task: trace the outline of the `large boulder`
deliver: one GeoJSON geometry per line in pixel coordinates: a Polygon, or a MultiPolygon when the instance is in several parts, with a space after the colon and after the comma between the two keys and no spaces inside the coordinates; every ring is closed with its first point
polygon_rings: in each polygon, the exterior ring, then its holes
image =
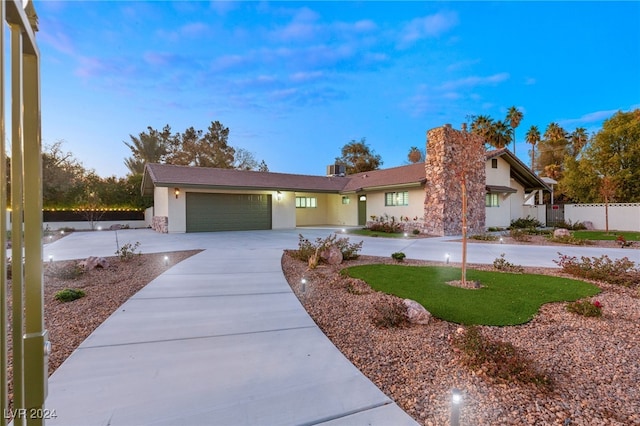
{"type": "Polygon", "coordinates": [[[428,324],[431,318],[431,315],[422,305],[415,301],[410,299],[404,299],[403,303],[407,309],[407,317],[410,323],[419,324],[425,325],[428,324]]]}
{"type": "Polygon", "coordinates": [[[101,268],[107,268],[109,265],[107,258],[91,256],[78,264],[86,270],[101,268]]]}
{"type": "Polygon", "coordinates": [[[570,237],[571,235],[569,231],[569,230],[563,228],[559,228],[555,230],[554,229],[553,237],[556,238],[570,237]]]}
{"type": "Polygon", "coordinates": [[[336,265],[342,263],[343,259],[342,253],[340,249],[334,245],[331,245],[324,250],[320,253],[320,257],[327,263],[331,265],[336,265]]]}

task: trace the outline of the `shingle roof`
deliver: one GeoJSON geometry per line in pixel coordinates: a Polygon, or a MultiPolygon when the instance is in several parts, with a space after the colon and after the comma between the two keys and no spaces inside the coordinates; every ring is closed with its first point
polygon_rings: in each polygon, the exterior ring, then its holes
{"type": "Polygon", "coordinates": [[[426,182],[425,173],[425,163],[414,164],[386,169],[363,172],[348,176],[349,181],[343,189],[343,192],[352,191],[358,191],[362,189],[367,189],[379,187],[385,187],[414,184],[422,184],[426,182]]]}
{"type": "MultiPolygon", "coordinates": [[[[409,165],[354,174],[354,175],[332,177],[225,169],[157,164],[147,164],[143,178],[142,187],[144,195],[152,195],[154,185],[164,187],[200,187],[209,189],[222,188],[298,191],[339,193],[398,186],[422,185],[426,182],[424,162],[409,165]]],[[[512,176],[521,182],[527,190],[544,188],[550,190],[547,185],[508,149],[503,148],[486,152],[486,159],[502,157],[511,165],[512,176]]]]}
{"type": "Polygon", "coordinates": [[[175,186],[186,187],[254,189],[326,192],[339,192],[350,179],[346,177],[329,177],[240,170],[158,164],[147,164],[143,181],[143,192],[148,195],[153,193],[153,185],[167,187],[175,186]]]}

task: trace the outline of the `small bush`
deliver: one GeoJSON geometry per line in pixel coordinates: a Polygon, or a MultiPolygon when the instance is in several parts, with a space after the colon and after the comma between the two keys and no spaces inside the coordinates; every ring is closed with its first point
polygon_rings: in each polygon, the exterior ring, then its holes
{"type": "Polygon", "coordinates": [[[121,261],[128,261],[132,259],[136,256],[141,254],[141,252],[136,253],[136,251],[140,245],[140,242],[136,242],[135,244],[129,243],[123,245],[114,253],[119,257],[121,261]]]}
{"type": "Polygon", "coordinates": [[[387,299],[379,301],[374,307],[375,311],[373,318],[373,321],[376,326],[382,328],[397,328],[406,325],[407,321],[406,312],[406,308],[402,302],[398,299],[392,298],[394,299],[387,299]]]}
{"type": "Polygon", "coordinates": [[[471,238],[475,240],[486,241],[494,241],[498,240],[499,237],[494,235],[486,234],[478,234],[470,237],[471,238]]]}
{"type": "Polygon", "coordinates": [[[562,228],[570,230],[585,230],[587,229],[585,225],[582,222],[578,221],[572,223],[570,220],[566,221],[562,220],[564,221],[558,222],[555,224],[555,228],[562,228]]]}
{"type": "Polygon", "coordinates": [[[554,261],[564,272],[578,277],[602,281],[625,286],[630,286],[640,284],[640,270],[635,267],[635,263],[626,257],[620,259],[612,260],[606,255],[598,257],[590,257],[582,256],[580,260],[574,256],[568,256],[558,252],[560,259],[554,261]]]}
{"type": "Polygon", "coordinates": [[[510,230],[510,235],[515,241],[522,242],[529,242],[531,239],[530,235],[524,230],[519,228],[515,228],[510,230]]]}
{"type": "Polygon", "coordinates": [[[570,312],[589,317],[602,317],[602,304],[597,300],[593,302],[586,300],[581,301],[577,301],[566,304],[566,310],[570,312]]]}
{"type": "Polygon", "coordinates": [[[594,243],[590,241],[585,239],[580,239],[576,238],[572,235],[568,236],[560,236],[556,237],[550,236],[549,241],[558,243],[574,245],[591,245],[594,243]]]}
{"type": "Polygon", "coordinates": [[[624,236],[624,235],[621,234],[617,236],[616,241],[620,246],[622,248],[629,247],[633,245],[633,242],[629,241],[628,242],[624,236]]]}
{"type": "Polygon", "coordinates": [[[525,229],[541,227],[544,225],[536,219],[529,216],[525,218],[521,218],[511,221],[510,228],[513,229],[525,229]]]}
{"type": "Polygon", "coordinates": [[[368,229],[372,231],[382,232],[389,233],[398,233],[402,232],[403,228],[401,221],[396,221],[395,216],[390,216],[385,213],[379,217],[371,216],[373,222],[369,224],[368,229]]]}
{"type": "Polygon", "coordinates": [[[405,253],[401,252],[395,252],[391,254],[391,257],[395,260],[399,262],[403,262],[406,256],[405,253]]]}
{"type": "Polygon", "coordinates": [[[500,227],[488,227],[487,230],[487,232],[496,232],[503,231],[504,229],[500,227]]]}
{"type": "Polygon", "coordinates": [[[463,332],[455,334],[451,342],[453,346],[460,354],[460,359],[462,364],[475,371],[481,370],[488,378],[509,382],[515,381],[525,383],[532,383],[539,386],[549,388],[553,385],[549,376],[534,369],[531,362],[525,355],[520,353],[510,342],[494,341],[482,335],[477,326],[466,327],[463,332]]]}
{"type": "Polygon", "coordinates": [[[362,249],[363,241],[356,243],[350,243],[348,237],[338,238],[333,234],[325,238],[316,238],[315,242],[312,242],[301,234],[299,234],[298,250],[292,251],[292,256],[297,259],[307,262],[312,262],[316,266],[320,260],[319,253],[328,247],[334,244],[341,251],[344,260],[348,260],[357,259],[359,256],[359,251],[362,249]]]}
{"type": "Polygon", "coordinates": [[[412,233],[415,235],[418,235],[422,232],[418,229],[413,229],[412,233]]]}
{"type": "Polygon", "coordinates": [[[524,272],[524,268],[520,265],[516,265],[506,260],[505,253],[502,253],[499,258],[496,258],[493,263],[495,269],[507,272],[511,272],[520,273],[524,272]]]}
{"type": "Polygon", "coordinates": [[[73,261],[74,262],[58,263],[59,264],[52,263],[47,266],[46,271],[46,275],[60,279],[65,280],[74,280],[78,278],[85,273],[85,269],[77,262],[73,261]]]}
{"type": "Polygon", "coordinates": [[[79,289],[65,288],[55,294],[55,299],[61,302],[70,302],[76,300],[85,296],[85,292],[79,289]]]}

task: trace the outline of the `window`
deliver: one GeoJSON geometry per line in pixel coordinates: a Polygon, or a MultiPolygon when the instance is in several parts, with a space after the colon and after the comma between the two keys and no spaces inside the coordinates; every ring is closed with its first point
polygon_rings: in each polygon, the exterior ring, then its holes
{"type": "Polygon", "coordinates": [[[296,197],[296,208],[316,208],[317,206],[317,198],[315,197],[296,197]]]}
{"type": "Polygon", "coordinates": [[[345,205],[350,204],[350,198],[347,196],[342,196],[342,204],[345,205]]]}
{"type": "Polygon", "coordinates": [[[385,206],[408,206],[408,191],[404,191],[402,192],[391,192],[385,193],[385,206]]]}
{"type": "Polygon", "coordinates": [[[498,167],[498,161],[495,157],[494,159],[491,159],[491,166],[493,169],[497,169],[498,167]]]}
{"type": "Polygon", "coordinates": [[[487,193],[486,195],[485,202],[485,206],[488,207],[499,207],[499,198],[497,193],[487,193]]]}

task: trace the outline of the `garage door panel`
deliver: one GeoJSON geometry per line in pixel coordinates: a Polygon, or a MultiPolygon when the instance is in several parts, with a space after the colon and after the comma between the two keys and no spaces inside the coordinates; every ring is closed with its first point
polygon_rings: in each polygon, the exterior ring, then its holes
{"type": "Polygon", "coordinates": [[[256,230],[271,229],[272,200],[269,194],[224,194],[186,193],[186,220],[187,232],[201,232],[243,230],[256,230]]]}

